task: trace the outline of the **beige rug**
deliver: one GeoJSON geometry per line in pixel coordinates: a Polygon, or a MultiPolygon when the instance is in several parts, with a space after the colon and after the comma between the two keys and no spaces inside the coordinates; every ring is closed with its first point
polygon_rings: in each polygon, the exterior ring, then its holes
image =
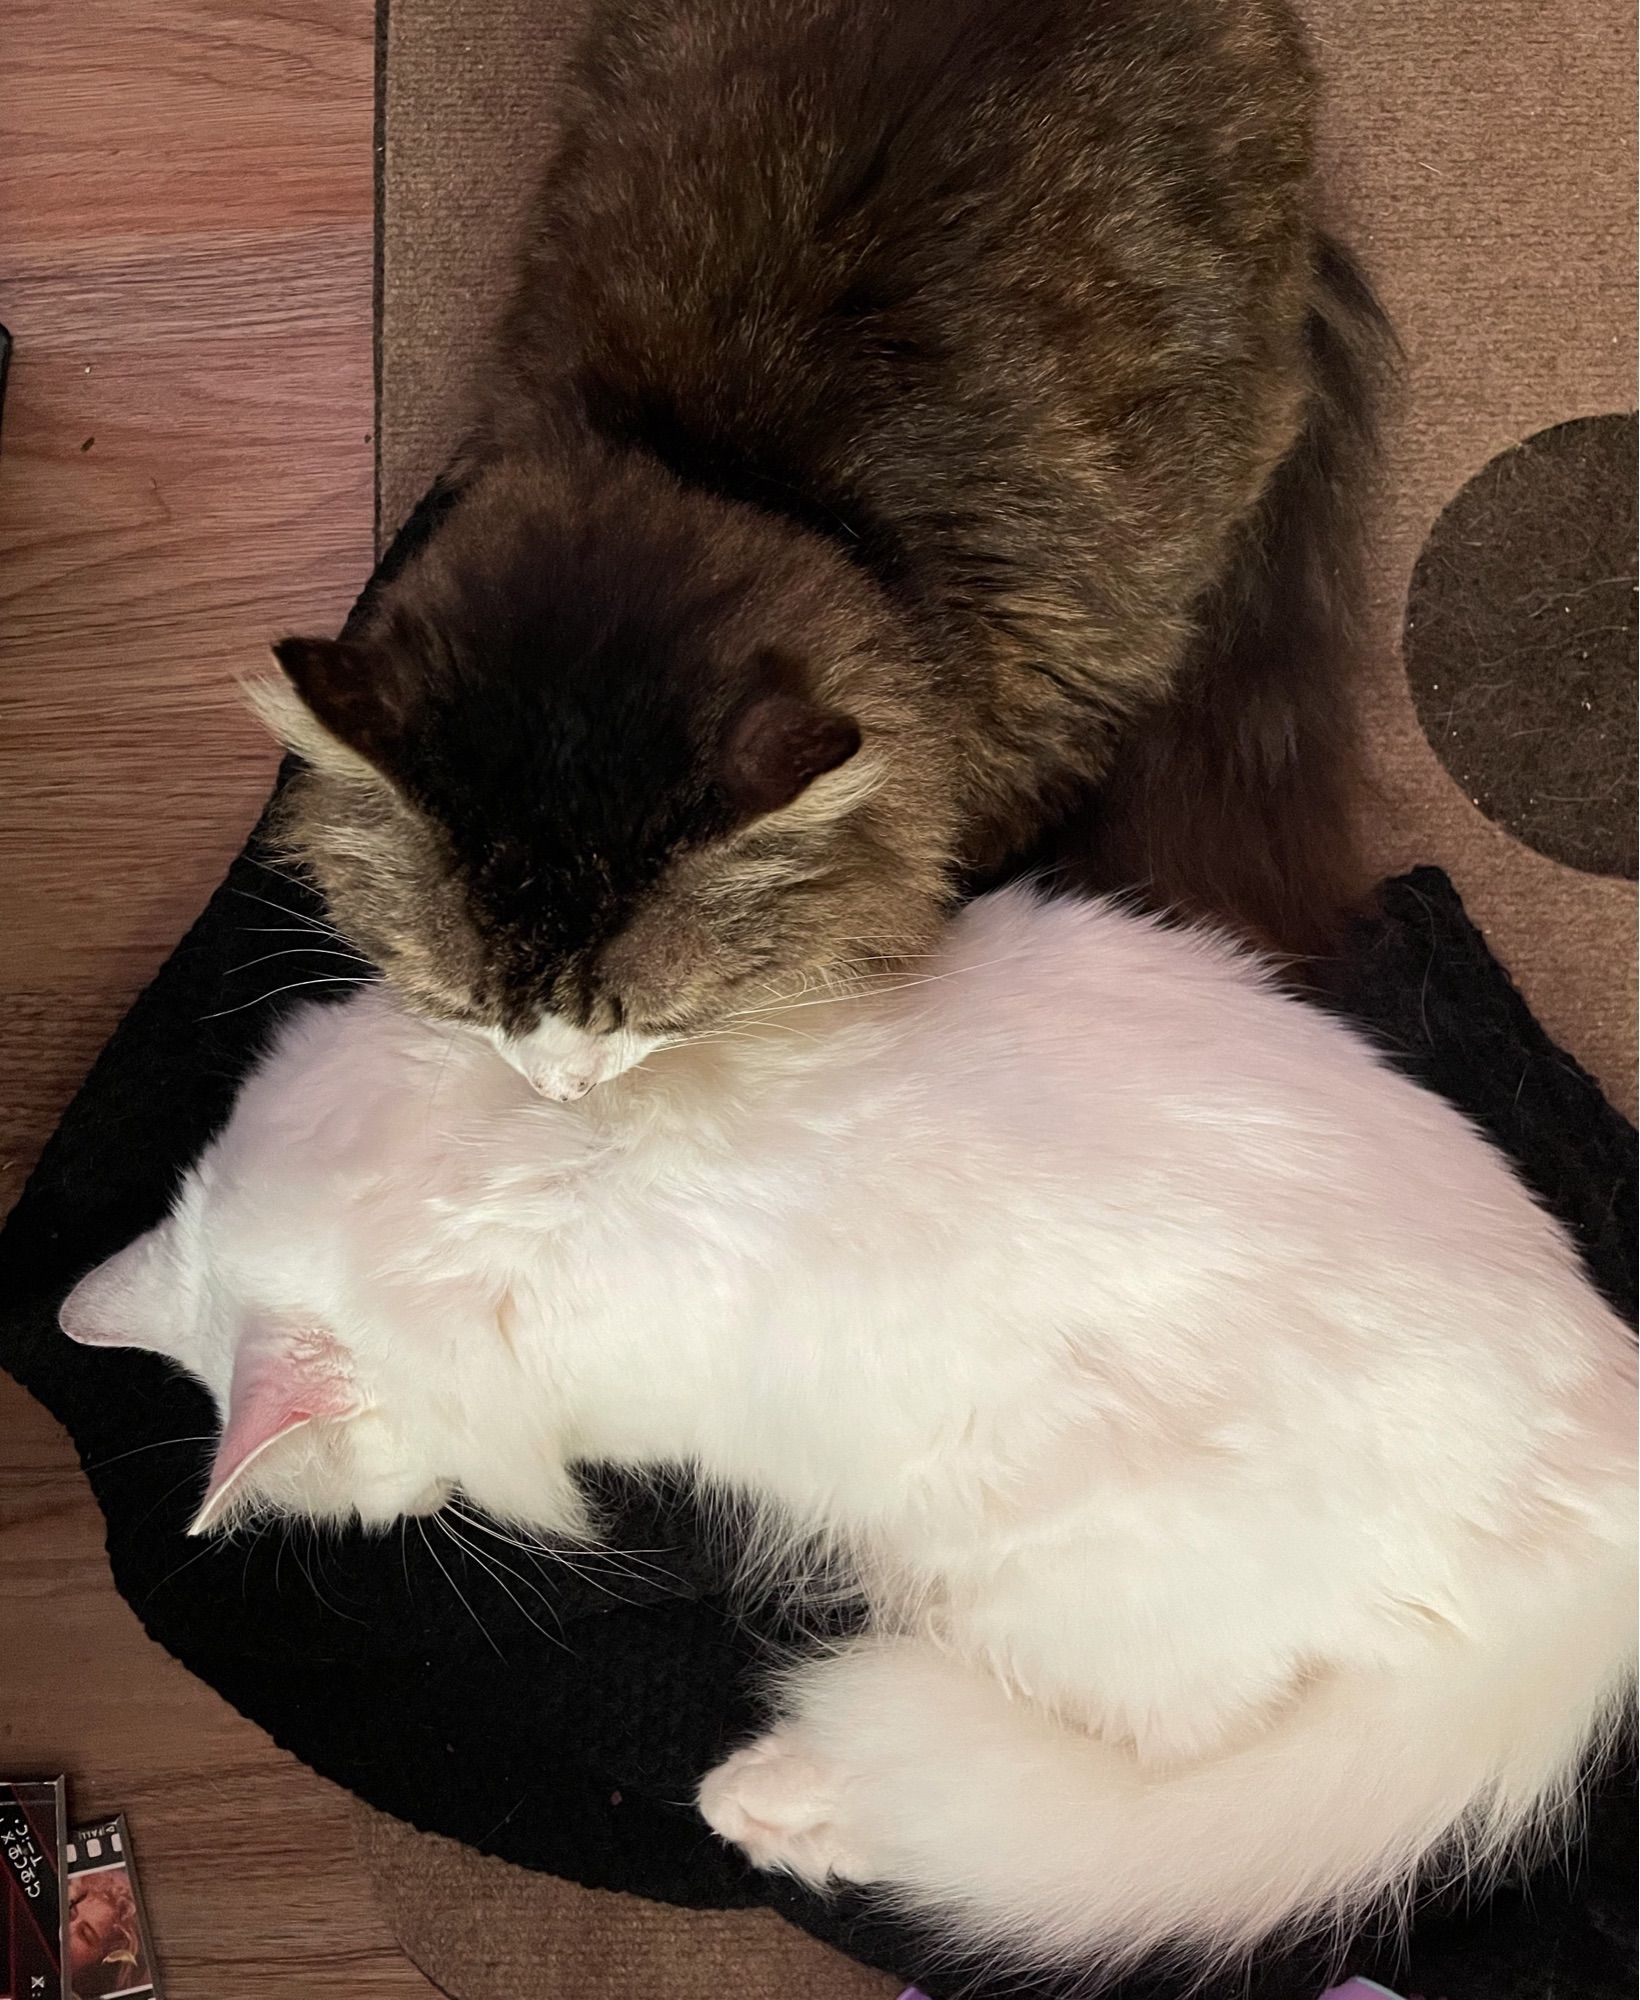
{"type": "MultiPolygon", "coordinates": [[[[1634,685],[1635,81],[1632,12],[1626,0],[1307,0],[1328,84],[1327,183],[1336,218],[1364,257],[1406,345],[1406,377],[1388,428],[1387,481],[1374,517],[1370,727],[1380,788],[1370,836],[1385,873],[1425,860],[1443,864],[1540,1018],[1632,1117],[1635,1105],[1634,685]]],[[[556,83],[578,0],[391,0],[384,37],[378,535],[385,542],[439,468],[454,434],[466,374],[507,281],[510,247],[553,125],[556,83]]],[[[691,1914],[567,1886],[423,1836],[359,1808],[359,1838],[407,1951],[455,2000],[734,2000],[734,1996],[886,1997],[894,1988],[764,1914],[691,1914]]]]}

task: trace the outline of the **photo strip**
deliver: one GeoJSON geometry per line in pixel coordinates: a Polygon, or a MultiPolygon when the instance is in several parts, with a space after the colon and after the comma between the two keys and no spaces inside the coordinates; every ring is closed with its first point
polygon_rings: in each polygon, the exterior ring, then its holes
{"type": "Polygon", "coordinates": [[[66,1859],[66,1954],[71,2000],[162,2000],[146,1918],[130,1852],[125,1820],[122,1814],[75,1830],[68,1841],[66,1859]]]}

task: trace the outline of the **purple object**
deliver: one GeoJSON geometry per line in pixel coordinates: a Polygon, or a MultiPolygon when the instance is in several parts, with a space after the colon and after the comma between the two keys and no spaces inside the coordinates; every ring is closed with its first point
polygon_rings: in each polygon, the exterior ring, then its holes
{"type": "MultiPolygon", "coordinates": [[[[1321,1996],[1321,2000],[1400,2000],[1400,1996],[1374,1982],[1365,1979],[1355,1978],[1329,1990],[1321,1996]]],[[[898,1996],[898,2000],[928,2000],[919,1988],[909,1987],[898,1996]]]]}
{"type": "MultiPolygon", "coordinates": [[[[1329,1989],[1320,2000],[1401,2000],[1399,1996],[1375,1982],[1355,1977],[1340,1986],[1329,1989]]],[[[908,1987],[898,1996],[898,2000],[927,2000],[927,1996],[914,1987],[908,1987]]]]}

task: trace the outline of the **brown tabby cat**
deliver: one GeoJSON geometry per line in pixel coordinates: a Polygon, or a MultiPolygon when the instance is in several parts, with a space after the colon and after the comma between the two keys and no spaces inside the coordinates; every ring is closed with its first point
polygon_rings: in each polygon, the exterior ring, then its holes
{"type": "Polygon", "coordinates": [[[1303,950],[1350,889],[1350,752],[1334,574],[1344,541],[1341,487],[1363,435],[1371,298],[1311,221],[1311,67],[1284,0],[610,0],[582,54],[568,136],[554,162],[446,514],[347,641],[287,640],[275,650],[291,686],[268,706],[306,766],[287,798],[286,831],[341,925],[417,1008],[484,1027],[514,1052],[551,1046],[553,1076],[598,1080],[667,1038],[921,950],[958,881],[1022,851],[1094,785],[1099,870],[1303,950]]]}

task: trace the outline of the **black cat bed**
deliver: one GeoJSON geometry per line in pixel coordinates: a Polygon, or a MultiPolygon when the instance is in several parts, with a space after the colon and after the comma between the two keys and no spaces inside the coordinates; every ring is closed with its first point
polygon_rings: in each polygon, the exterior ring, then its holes
{"type": "MultiPolygon", "coordinates": [[[[336,961],[316,955],[243,970],[280,916],[313,908],[253,838],[203,915],[115,1035],[46,1151],[0,1240],[0,1361],[69,1428],[106,1519],[114,1579],[153,1637],[299,1758],[380,1809],[488,1852],[585,1883],[695,1907],[764,1904],[865,1962],[966,2000],[1013,1990],[943,1964],[926,1938],[874,1916],[856,1896],[825,1900],[749,1870],[709,1836],[687,1803],[700,1776],[756,1719],[756,1678],[769,1646],[791,1638],[770,1618],[733,1614],[685,1495],[600,1482],[629,1558],[546,1566],[498,1541],[467,1557],[435,1531],[317,1543],[303,1530],[203,1548],[182,1536],[202,1477],[207,1412],[199,1392],[149,1355],[78,1349],[56,1331],[56,1309],[77,1275],[159,1218],[184,1168],[227,1114],[237,1081],[281,1010],[312,993],[264,998],[264,988],[332,977],[336,961]]],[[[1391,884],[1339,970],[1338,1003],[1495,1137],[1576,1237],[1597,1283],[1632,1323],[1636,1299],[1636,1137],[1581,1069],[1543,1034],[1467,919],[1445,875],[1424,868],[1391,884]]],[[[1636,1847],[1629,1761],[1596,1789],[1578,1854],[1484,1900],[1437,1896],[1421,1906],[1406,1941],[1375,1935],[1348,1952],[1347,1969],[1435,2000],[1539,2000],[1550,1993],[1628,2000],[1634,1989],[1636,1847]]],[[[1272,1952],[1219,1987],[1172,1968],[1123,1982],[1133,1998],[1200,1992],[1314,2000],[1336,1963],[1310,1947],[1272,1952]]],[[[435,494],[406,535],[422,531],[441,501],[435,494]]]]}

